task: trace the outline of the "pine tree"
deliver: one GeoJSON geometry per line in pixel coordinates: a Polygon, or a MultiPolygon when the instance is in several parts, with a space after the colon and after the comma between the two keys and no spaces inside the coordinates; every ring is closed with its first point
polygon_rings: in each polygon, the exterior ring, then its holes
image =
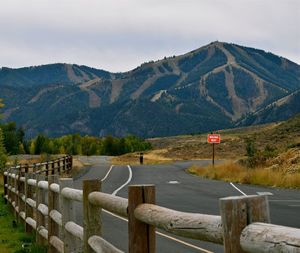
{"type": "MultiPolygon", "coordinates": [[[[7,161],[7,157],[6,152],[4,145],[3,133],[1,127],[0,130],[0,171],[3,170],[7,161]]],[[[0,108],[1,108],[5,105],[2,103],[2,99],[0,99],[0,108]]],[[[1,118],[1,113],[0,115],[0,120],[1,118]]]]}
{"type": "Polygon", "coordinates": [[[5,148],[3,142],[3,137],[2,130],[0,127],[0,170],[3,170],[7,161],[7,157],[5,148]]]}

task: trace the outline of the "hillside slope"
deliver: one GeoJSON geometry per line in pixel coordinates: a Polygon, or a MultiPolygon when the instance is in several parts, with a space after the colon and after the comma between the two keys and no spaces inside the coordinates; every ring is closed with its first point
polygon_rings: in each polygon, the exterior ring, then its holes
{"type": "MultiPolygon", "coordinates": [[[[288,154],[300,153],[300,138],[299,134],[300,130],[300,114],[298,114],[288,120],[277,123],[271,123],[262,125],[223,130],[217,131],[221,136],[221,143],[215,146],[216,159],[231,159],[235,160],[243,158],[246,154],[246,140],[252,140],[256,148],[262,152],[268,146],[274,148],[280,156],[280,160],[287,150],[288,154]]],[[[212,155],[212,145],[207,143],[207,133],[199,135],[186,135],[170,137],[153,138],[149,139],[154,149],[153,152],[158,156],[168,159],[181,159],[185,160],[202,159],[211,159],[212,155]]],[[[298,162],[300,165],[300,156],[298,162]]],[[[273,163],[272,159],[269,163],[273,163]]],[[[286,161],[287,164],[290,161],[286,161]]]]}
{"type": "MultiPolygon", "coordinates": [[[[248,124],[269,121],[260,119],[255,112],[263,111],[271,105],[283,97],[294,96],[296,90],[300,89],[300,66],[288,60],[260,50],[219,42],[215,42],[181,56],[165,58],[158,61],[145,63],[133,70],[123,73],[112,73],[83,66],[64,64],[56,64],[17,69],[1,68],[0,73],[0,90],[6,104],[4,113],[6,121],[13,120],[26,129],[28,136],[34,136],[41,131],[51,136],[56,136],[73,132],[79,132],[83,134],[105,135],[110,134],[121,136],[130,133],[145,137],[158,136],[164,136],[207,131],[231,127],[249,114],[255,118],[242,121],[248,124]]],[[[285,103],[288,109],[291,102],[297,100],[290,99],[285,103]]],[[[288,115],[292,115],[300,110],[294,108],[288,115]]],[[[276,111],[270,121],[278,120],[276,111]]]]}

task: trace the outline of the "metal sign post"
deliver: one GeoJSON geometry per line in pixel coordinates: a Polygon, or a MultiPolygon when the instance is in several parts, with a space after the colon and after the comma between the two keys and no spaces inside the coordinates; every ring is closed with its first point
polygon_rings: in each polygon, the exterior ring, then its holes
{"type": "Polygon", "coordinates": [[[212,162],[213,168],[214,166],[215,160],[214,162],[215,158],[215,143],[212,144],[213,150],[212,162]]]}
{"type": "Polygon", "coordinates": [[[216,134],[210,133],[212,134],[208,134],[207,138],[207,142],[212,144],[213,151],[212,154],[212,166],[214,166],[215,162],[215,145],[216,143],[219,144],[221,140],[220,135],[221,134],[216,134]]]}

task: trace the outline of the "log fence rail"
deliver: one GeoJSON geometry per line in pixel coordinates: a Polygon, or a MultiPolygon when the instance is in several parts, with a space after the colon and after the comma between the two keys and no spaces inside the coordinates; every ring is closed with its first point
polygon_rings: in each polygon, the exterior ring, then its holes
{"type": "Polygon", "coordinates": [[[269,206],[267,196],[241,196],[224,198],[220,199],[220,216],[195,213],[182,212],[155,205],[155,185],[130,185],[128,189],[128,199],[101,192],[101,180],[84,180],[82,190],[73,189],[73,178],[60,178],[59,173],[72,170],[72,156],[66,156],[57,160],[33,165],[18,166],[4,170],[4,197],[10,204],[17,220],[24,223],[26,232],[36,231],[37,244],[48,245],[48,253],[92,252],[115,253],[123,252],[102,238],[102,230],[101,213],[103,209],[116,215],[128,219],[128,230],[129,236],[128,253],[152,253],[156,252],[155,233],[156,228],[160,229],[175,235],[224,245],[224,253],[261,252],[291,252],[300,253],[300,229],[270,224],[269,206]],[[83,222],[81,227],[76,221],[74,202],[82,202],[83,222]]]}

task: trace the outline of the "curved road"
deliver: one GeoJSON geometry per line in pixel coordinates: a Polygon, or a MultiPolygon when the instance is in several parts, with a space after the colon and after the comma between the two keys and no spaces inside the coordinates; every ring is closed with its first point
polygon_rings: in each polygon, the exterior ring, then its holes
{"type": "MultiPolygon", "coordinates": [[[[185,169],[189,167],[193,164],[199,164],[204,165],[211,161],[181,161],[166,165],[120,166],[111,166],[109,157],[95,157],[80,157],[79,159],[86,163],[87,162],[92,165],[86,169],[84,174],[75,180],[75,187],[81,188],[82,180],[91,179],[101,179],[105,177],[102,187],[102,191],[110,194],[115,193],[119,196],[127,198],[127,184],[155,184],[156,188],[156,202],[158,205],[174,209],[180,211],[219,215],[219,198],[244,194],[246,195],[257,194],[269,194],[269,198],[271,217],[272,223],[276,224],[296,227],[300,227],[300,220],[299,216],[300,206],[300,191],[261,187],[247,185],[231,184],[226,182],[203,179],[186,173],[185,169]]],[[[171,252],[175,253],[190,252],[223,252],[222,246],[210,243],[171,236],[171,238],[163,235],[157,235],[157,252],[171,252]]],[[[127,252],[127,229],[127,222],[103,212],[103,237],[121,250],[127,252]]],[[[77,220],[82,220],[80,212],[77,220]]]]}

